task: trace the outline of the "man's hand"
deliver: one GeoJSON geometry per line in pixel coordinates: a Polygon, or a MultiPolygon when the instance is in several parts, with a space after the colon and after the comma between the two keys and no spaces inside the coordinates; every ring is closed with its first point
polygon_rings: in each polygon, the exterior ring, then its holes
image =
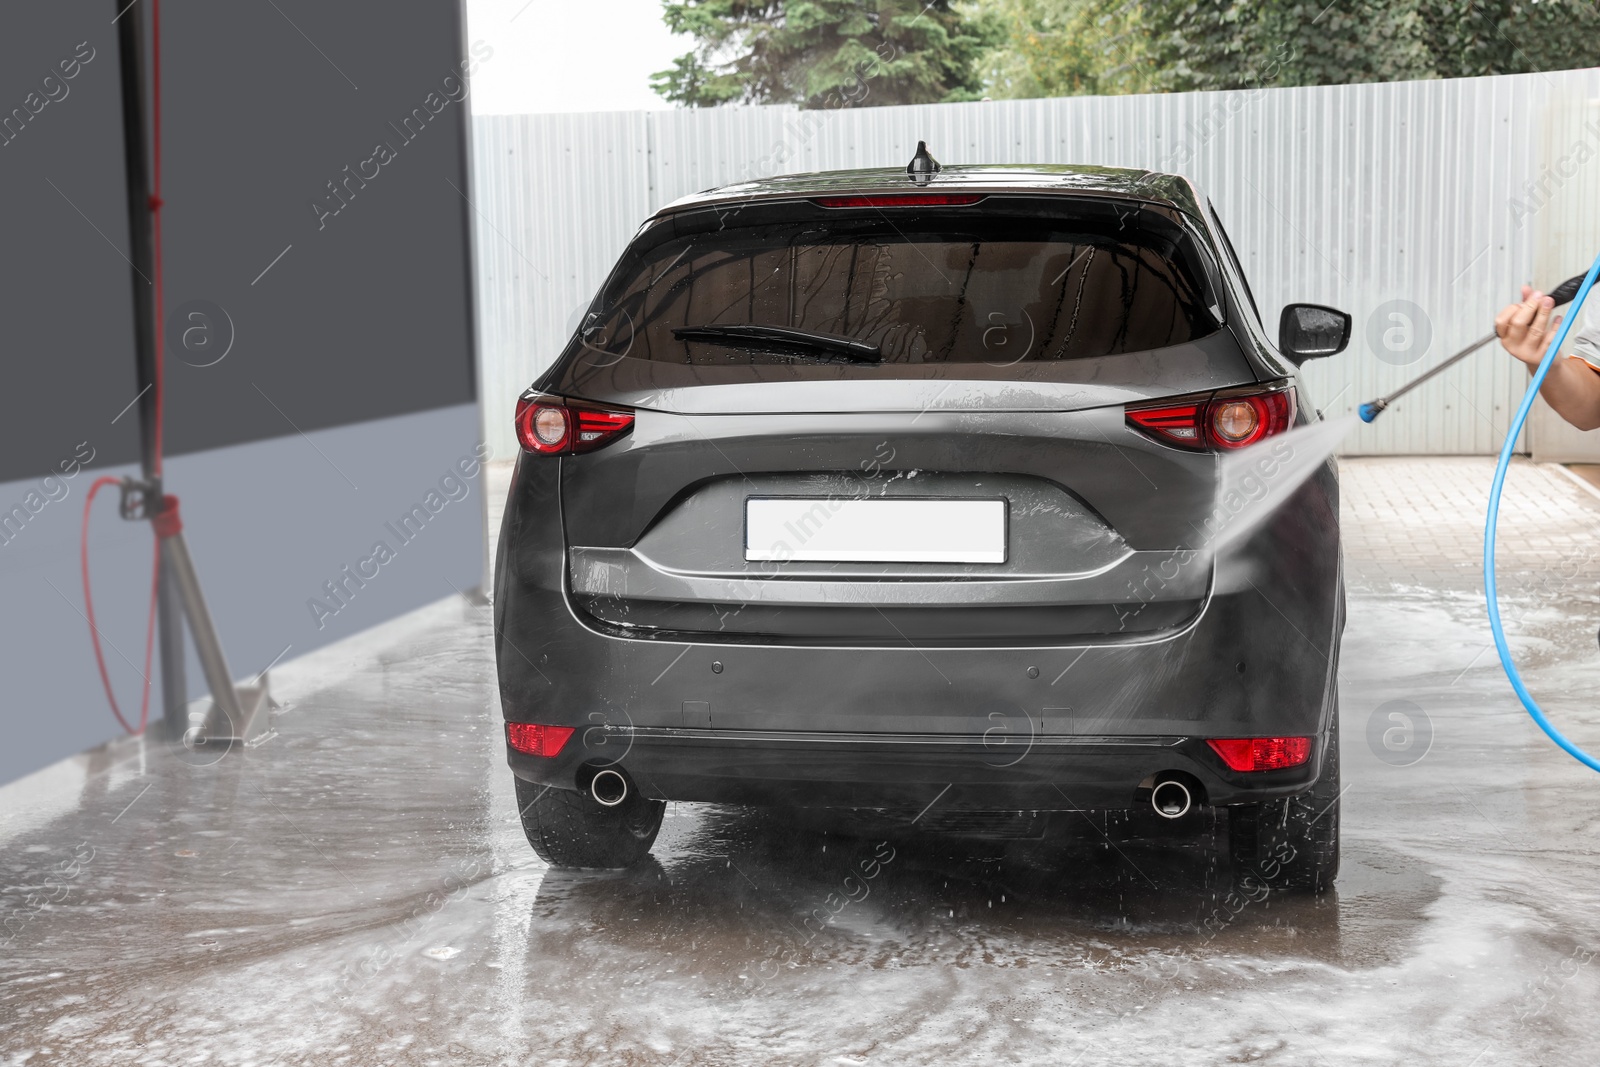
{"type": "MultiPolygon", "coordinates": [[[[1559,328],[1561,317],[1554,314],[1554,299],[1524,284],[1522,288],[1523,302],[1506,305],[1496,318],[1495,328],[1502,345],[1513,357],[1526,364],[1531,374],[1541,361],[1559,328]]],[[[1539,393],[1557,414],[1579,430],[1600,429],[1600,373],[1581,359],[1558,359],[1553,362],[1539,393]]]]}
{"type": "Polygon", "coordinates": [[[1495,330],[1504,348],[1517,359],[1531,366],[1537,366],[1542,359],[1551,340],[1559,328],[1561,316],[1552,314],[1555,306],[1553,299],[1527,285],[1522,285],[1522,302],[1507,305],[1496,317],[1495,330]]]}

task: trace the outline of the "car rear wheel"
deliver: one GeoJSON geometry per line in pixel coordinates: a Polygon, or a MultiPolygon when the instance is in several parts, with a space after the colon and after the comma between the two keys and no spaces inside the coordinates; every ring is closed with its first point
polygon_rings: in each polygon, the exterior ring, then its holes
{"type": "Polygon", "coordinates": [[[531,847],[546,863],[563,868],[626,868],[647,856],[660,830],[666,803],[645,798],[634,791],[617,807],[603,807],[586,793],[543,786],[515,778],[516,795],[523,828],[531,847]]]}
{"type": "Polygon", "coordinates": [[[1229,808],[1229,845],[1237,879],[1274,889],[1321,893],[1331,889],[1339,869],[1339,801],[1340,789],[1338,707],[1336,702],[1327,741],[1329,748],[1321,776],[1312,789],[1295,797],[1229,808]]]}

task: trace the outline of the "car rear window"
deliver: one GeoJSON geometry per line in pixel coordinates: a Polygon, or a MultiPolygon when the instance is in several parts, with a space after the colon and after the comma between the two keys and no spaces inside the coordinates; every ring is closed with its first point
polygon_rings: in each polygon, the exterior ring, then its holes
{"type": "Polygon", "coordinates": [[[1206,263],[1174,211],[1139,204],[1060,198],[1051,201],[994,198],[963,208],[830,210],[801,204],[757,218],[751,208],[720,216],[714,228],[684,220],[647,229],[623,258],[584,321],[568,356],[593,362],[637,360],[697,367],[774,365],[849,367],[875,377],[924,365],[981,364],[1000,366],[1057,362],[1148,351],[1195,340],[1221,328],[1206,263]],[[695,336],[695,328],[761,326],[864,342],[877,350],[868,360],[745,338],[695,336]]]}

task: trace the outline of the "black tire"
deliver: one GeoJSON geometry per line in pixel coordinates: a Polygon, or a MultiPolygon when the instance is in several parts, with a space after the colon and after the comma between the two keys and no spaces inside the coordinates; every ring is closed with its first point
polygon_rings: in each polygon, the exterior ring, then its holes
{"type": "Polygon", "coordinates": [[[1296,796],[1257,804],[1233,806],[1229,810],[1229,843],[1236,879],[1278,890],[1324,893],[1333,886],[1340,865],[1339,816],[1340,777],[1338,707],[1335,703],[1322,775],[1310,791],[1296,796]]]}
{"type": "Polygon", "coordinates": [[[543,786],[515,778],[515,788],[522,824],[529,843],[540,858],[554,867],[621,869],[636,864],[648,855],[660,829],[666,806],[664,802],[646,799],[633,790],[625,801],[613,809],[602,806],[585,793],[543,786]]]}

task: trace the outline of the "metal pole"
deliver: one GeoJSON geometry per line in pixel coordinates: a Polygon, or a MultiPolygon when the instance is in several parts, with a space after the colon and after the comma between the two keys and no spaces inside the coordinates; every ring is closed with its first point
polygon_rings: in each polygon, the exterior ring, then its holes
{"type": "Polygon", "coordinates": [[[196,649],[215,704],[227,715],[231,731],[228,736],[241,736],[248,724],[225,657],[219,641],[183,536],[181,530],[160,538],[161,553],[165,570],[172,575],[179,590],[187,612],[191,629],[196,638],[196,649]]]}
{"type": "MultiPolygon", "coordinates": [[[[146,489],[144,513],[151,516],[160,512],[163,491],[156,465],[156,399],[157,355],[155,341],[154,262],[145,114],[144,29],[141,14],[144,6],[115,0],[112,9],[117,13],[125,164],[128,205],[136,371],[141,432],[141,466],[146,489]]],[[[168,567],[162,566],[158,590],[158,623],[162,685],[163,729],[168,737],[180,737],[188,726],[182,615],[180,602],[168,567]]]]}

